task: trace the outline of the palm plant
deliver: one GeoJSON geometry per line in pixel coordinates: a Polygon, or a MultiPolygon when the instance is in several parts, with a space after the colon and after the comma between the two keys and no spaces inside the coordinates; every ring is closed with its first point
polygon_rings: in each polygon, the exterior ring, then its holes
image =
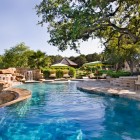
{"type": "Polygon", "coordinates": [[[28,64],[30,65],[30,68],[38,68],[39,69],[43,67],[48,66],[51,62],[50,58],[46,56],[47,55],[43,52],[39,50],[35,52],[34,51],[33,55],[30,56],[28,60],[28,64]]]}

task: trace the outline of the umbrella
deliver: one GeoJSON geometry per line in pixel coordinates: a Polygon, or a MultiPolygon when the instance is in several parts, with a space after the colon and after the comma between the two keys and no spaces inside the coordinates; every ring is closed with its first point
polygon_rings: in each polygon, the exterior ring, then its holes
{"type": "Polygon", "coordinates": [[[68,67],[68,65],[60,63],[55,64],[51,65],[51,67],[68,67]]]}
{"type": "Polygon", "coordinates": [[[93,61],[95,62],[91,62],[83,64],[83,66],[103,66],[103,63],[100,61],[93,61]]]}

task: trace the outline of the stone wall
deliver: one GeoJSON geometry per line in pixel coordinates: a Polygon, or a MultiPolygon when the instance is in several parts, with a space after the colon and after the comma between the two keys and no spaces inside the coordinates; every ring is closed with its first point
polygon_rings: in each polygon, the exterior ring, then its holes
{"type": "Polygon", "coordinates": [[[34,69],[22,68],[16,68],[16,72],[24,76],[25,78],[25,80],[27,80],[31,78],[32,76],[32,80],[38,80],[43,78],[43,73],[40,72],[42,71],[38,69],[34,69]],[[29,75],[30,73],[30,77],[29,75]]]}
{"type": "Polygon", "coordinates": [[[0,82],[0,93],[2,91],[4,87],[4,83],[2,82],[0,82]]]}

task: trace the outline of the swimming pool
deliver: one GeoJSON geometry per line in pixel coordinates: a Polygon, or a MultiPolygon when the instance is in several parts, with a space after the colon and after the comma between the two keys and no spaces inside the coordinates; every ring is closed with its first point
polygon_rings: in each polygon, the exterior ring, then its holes
{"type": "Polygon", "coordinates": [[[77,90],[76,86],[77,82],[69,82],[65,83],[43,83],[27,84],[18,86],[18,87],[27,89],[32,91],[32,98],[16,104],[12,105],[8,107],[0,108],[0,140],[57,140],[120,140],[125,140],[140,139],[140,102],[137,101],[120,98],[101,96],[96,95],[87,93],[77,90]]]}

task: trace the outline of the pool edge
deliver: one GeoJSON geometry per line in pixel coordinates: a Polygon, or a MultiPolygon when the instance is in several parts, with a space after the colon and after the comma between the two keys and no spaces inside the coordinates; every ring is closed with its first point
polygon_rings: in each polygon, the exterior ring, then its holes
{"type": "Polygon", "coordinates": [[[11,88],[4,91],[5,92],[9,93],[7,92],[11,91],[14,92],[16,96],[17,97],[13,100],[6,103],[0,105],[0,108],[3,107],[11,105],[16,103],[27,99],[31,97],[31,91],[25,89],[15,88],[11,88]]]}

